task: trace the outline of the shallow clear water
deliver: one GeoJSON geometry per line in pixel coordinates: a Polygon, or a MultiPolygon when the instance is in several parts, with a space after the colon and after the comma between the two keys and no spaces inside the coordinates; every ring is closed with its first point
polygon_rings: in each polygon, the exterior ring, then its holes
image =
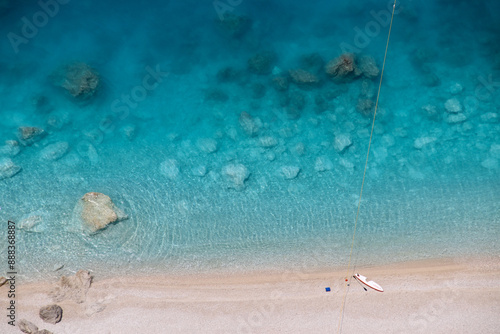
{"type": "MultiPolygon", "coordinates": [[[[356,109],[361,98],[374,102],[379,78],[333,81],[324,72],[324,63],[347,51],[372,56],[380,69],[388,30],[389,1],[317,1],[314,5],[296,1],[249,1],[231,2],[191,1],[160,1],[146,6],[135,3],[70,2],[47,7],[20,1],[1,11],[0,95],[2,99],[0,140],[16,140],[19,126],[38,126],[48,133],[43,139],[14,153],[4,145],[0,155],[23,169],[19,173],[0,180],[0,219],[19,221],[36,216],[37,226],[17,231],[19,271],[28,278],[53,275],[53,266],[69,271],[84,267],[104,273],[265,269],[283,267],[343,266],[347,264],[372,119],[356,109]],[[73,211],[78,199],[90,191],[105,193],[130,217],[94,235],[82,234],[73,224],[73,211]],[[76,61],[86,63],[99,73],[100,84],[94,96],[82,101],[62,89],[56,78],[62,67],[76,61]],[[317,75],[321,83],[310,88],[291,83],[286,91],[275,90],[273,77],[288,77],[288,70],[303,68],[317,75]],[[249,69],[248,60],[261,52],[273,52],[268,71],[260,75],[249,69]],[[67,141],[70,148],[55,160],[45,159],[48,145],[67,141]],[[244,164],[248,177],[239,183],[227,175],[227,166],[244,164]],[[351,142],[342,152],[335,144],[342,136],[351,142]]],[[[493,0],[469,7],[466,1],[441,1],[429,5],[410,0],[397,7],[382,87],[357,232],[354,257],[357,264],[375,264],[412,259],[477,254],[497,254],[500,229],[500,52],[499,5],[493,0]]],[[[1,229],[0,237],[6,241],[7,228],[1,229]]]]}

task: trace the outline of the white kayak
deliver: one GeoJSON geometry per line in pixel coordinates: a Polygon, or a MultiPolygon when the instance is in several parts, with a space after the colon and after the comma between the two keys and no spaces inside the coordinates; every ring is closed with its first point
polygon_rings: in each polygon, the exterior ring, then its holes
{"type": "Polygon", "coordinates": [[[382,292],[384,291],[382,287],[380,285],[373,281],[367,281],[367,277],[364,276],[359,274],[357,274],[353,276],[353,277],[363,284],[377,291],[382,292]]]}

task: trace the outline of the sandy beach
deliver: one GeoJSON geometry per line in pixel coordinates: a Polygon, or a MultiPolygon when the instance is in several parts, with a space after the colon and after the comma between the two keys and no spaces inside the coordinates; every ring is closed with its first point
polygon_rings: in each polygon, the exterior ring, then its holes
{"type": "MultiPolygon", "coordinates": [[[[164,276],[100,279],[97,272],[82,304],[68,299],[58,303],[64,310],[62,321],[54,325],[43,322],[38,316],[39,307],[53,303],[49,295],[56,282],[33,283],[18,285],[18,308],[17,321],[24,319],[32,322],[41,329],[46,329],[58,334],[104,333],[338,333],[340,310],[346,287],[343,282],[346,272],[325,269],[320,271],[256,272],[245,274],[220,274],[193,276],[164,276]],[[326,292],[324,287],[330,287],[332,292],[326,292]]],[[[500,327],[500,258],[483,258],[429,260],[370,267],[356,268],[357,271],[383,286],[385,292],[365,291],[353,280],[349,289],[341,333],[355,333],[361,331],[372,333],[496,333],[500,327]]],[[[18,328],[7,326],[4,318],[1,325],[1,333],[21,333],[18,328]]],[[[6,302],[6,285],[0,289],[2,309],[6,302]]]]}

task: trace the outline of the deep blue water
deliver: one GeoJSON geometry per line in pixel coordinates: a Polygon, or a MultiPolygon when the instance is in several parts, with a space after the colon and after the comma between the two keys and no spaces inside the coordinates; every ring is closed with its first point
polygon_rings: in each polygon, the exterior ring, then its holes
{"type": "MultiPolygon", "coordinates": [[[[0,10],[0,118],[0,221],[36,222],[35,226],[17,229],[19,269],[27,278],[53,275],[52,269],[63,264],[65,273],[84,267],[104,273],[119,272],[230,270],[283,267],[345,266],[348,258],[371,125],[372,112],[380,76],[332,80],[325,72],[325,64],[346,52],[373,57],[379,69],[382,65],[392,1],[268,1],[252,0],[127,2],[63,1],[7,1],[0,10]],[[89,191],[105,193],[130,217],[94,235],[83,234],[74,224],[73,209],[80,198],[89,191]],[[63,86],[68,65],[86,63],[100,78],[93,96],[72,96],[63,86]],[[17,128],[31,125],[45,130],[46,136],[31,145],[19,145],[19,153],[13,140],[19,141],[17,128]],[[290,70],[305,69],[321,82],[306,86],[292,82],[290,70]],[[288,87],[278,90],[276,78],[287,81],[288,87]],[[342,151],[338,144],[344,139],[350,141],[342,151]]],[[[496,1],[440,1],[401,1],[396,10],[379,103],[356,239],[355,262],[368,264],[466,254],[499,254],[500,224],[500,4],[496,1]]],[[[7,228],[0,229],[1,249],[6,247],[7,228]]]]}

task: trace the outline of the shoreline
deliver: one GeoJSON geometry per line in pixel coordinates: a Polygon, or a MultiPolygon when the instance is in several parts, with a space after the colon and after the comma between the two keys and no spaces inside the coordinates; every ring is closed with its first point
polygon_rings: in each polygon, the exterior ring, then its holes
{"type": "MultiPolygon", "coordinates": [[[[129,276],[100,279],[96,273],[93,282],[82,303],[66,300],[56,303],[64,309],[62,321],[55,325],[44,323],[38,316],[39,307],[54,303],[48,295],[57,282],[26,283],[18,286],[18,308],[17,321],[23,318],[57,334],[74,333],[137,333],[145,330],[149,333],[308,333],[337,333],[341,302],[346,287],[343,281],[346,271],[324,268],[317,270],[211,274],[168,276],[129,276]],[[332,292],[326,292],[324,287],[330,287],[332,292]]],[[[473,257],[464,259],[452,258],[405,262],[379,266],[356,268],[360,273],[377,282],[386,290],[382,293],[371,291],[366,292],[352,281],[344,313],[343,333],[349,333],[363,329],[375,333],[444,333],[452,331],[493,333],[500,325],[497,315],[500,310],[500,257],[473,257]]],[[[17,329],[7,328],[2,333],[22,333],[17,329]]],[[[4,286],[0,288],[1,304],[5,302],[4,286]]]]}

